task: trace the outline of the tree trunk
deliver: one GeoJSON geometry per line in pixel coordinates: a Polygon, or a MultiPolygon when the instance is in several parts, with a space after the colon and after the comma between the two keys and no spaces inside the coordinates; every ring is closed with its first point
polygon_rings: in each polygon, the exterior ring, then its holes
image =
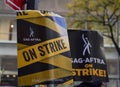
{"type": "Polygon", "coordinates": [[[113,29],[111,25],[109,25],[111,36],[112,37],[110,37],[117,51],[119,56],[120,56],[120,50],[119,45],[115,40],[113,33],[113,29]]]}
{"type": "Polygon", "coordinates": [[[118,45],[113,37],[111,37],[111,38],[116,49],[120,57],[120,49],[118,45]]]}

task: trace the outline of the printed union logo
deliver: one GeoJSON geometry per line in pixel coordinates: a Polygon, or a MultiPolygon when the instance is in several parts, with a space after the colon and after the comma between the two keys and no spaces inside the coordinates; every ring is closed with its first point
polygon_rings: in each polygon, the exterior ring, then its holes
{"type": "Polygon", "coordinates": [[[86,53],[90,54],[90,47],[92,47],[87,37],[86,38],[84,34],[82,34],[82,38],[84,42],[83,49],[84,47],[83,51],[83,55],[84,57],[86,53]]]}
{"type": "Polygon", "coordinates": [[[30,26],[30,33],[29,37],[34,37],[34,32],[32,28],[30,26]]]}
{"type": "Polygon", "coordinates": [[[37,37],[35,37],[35,33],[33,28],[30,26],[29,30],[28,34],[29,32],[29,37],[25,38],[22,39],[25,41],[41,41],[41,39],[37,37]]]}

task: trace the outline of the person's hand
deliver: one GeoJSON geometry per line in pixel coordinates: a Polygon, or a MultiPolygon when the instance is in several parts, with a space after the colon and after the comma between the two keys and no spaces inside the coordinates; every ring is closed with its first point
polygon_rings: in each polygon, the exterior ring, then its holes
{"type": "Polygon", "coordinates": [[[101,86],[101,87],[105,87],[105,83],[103,82],[101,86]]]}

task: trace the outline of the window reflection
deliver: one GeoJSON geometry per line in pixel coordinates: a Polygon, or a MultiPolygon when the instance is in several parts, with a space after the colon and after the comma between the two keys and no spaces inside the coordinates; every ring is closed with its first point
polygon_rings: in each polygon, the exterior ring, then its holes
{"type": "Polygon", "coordinates": [[[11,40],[15,40],[15,37],[16,33],[12,32],[17,28],[13,27],[15,26],[15,17],[12,17],[8,15],[9,16],[5,16],[4,14],[1,14],[0,17],[0,40],[9,40],[7,41],[11,40]]]}

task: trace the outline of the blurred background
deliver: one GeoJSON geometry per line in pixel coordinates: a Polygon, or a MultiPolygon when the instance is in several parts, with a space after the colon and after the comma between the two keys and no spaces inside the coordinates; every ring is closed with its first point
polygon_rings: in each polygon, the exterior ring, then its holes
{"type": "MultiPolygon", "coordinates": [[[[106,58],[108,66],[109,80],[111,80],[107,83],[106,87],[120,87],[120,47],[119,49],[120,43],[120,19],[119,21],[120,15],[120,4],[119,0],[113,0],[115,1],[109,0],[102,0],[97,2],[96,0],[38,0],[38,10],[45,10],[52,11],[63,16],[65,18],[67,25],[67,29],[77,30],[82,29],[87,29],[96,30],[102,33],[104,37],[104,45],[105,51],[104,51],[106,58]]],[[[5,4],[4,0],[0,0],[0,83],[1,87],[4,85],[11,86],[16,86],[17,84],[17,50],[16,27],[16,12],[8,6],[5,4]]],[[[53,87],[55,86],[54,84],[53,87]]]]}

